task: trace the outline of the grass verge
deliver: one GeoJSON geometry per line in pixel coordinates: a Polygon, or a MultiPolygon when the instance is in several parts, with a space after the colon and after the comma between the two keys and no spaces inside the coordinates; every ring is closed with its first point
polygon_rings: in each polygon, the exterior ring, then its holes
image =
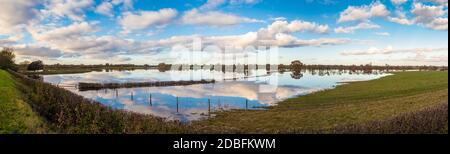
{"type": "Polygon", "coordinates": [[[0,70],[0,134],[31,133],[47,133],[46,122],[37,114],[33,111],[31,107],[27,104],[22,95],[16,88],[15,82],[11,76],[5,70],[0,70]]]}

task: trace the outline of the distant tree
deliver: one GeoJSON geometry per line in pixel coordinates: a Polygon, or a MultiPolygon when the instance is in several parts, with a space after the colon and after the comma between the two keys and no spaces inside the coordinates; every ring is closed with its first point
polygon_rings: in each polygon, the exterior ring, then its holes
{"type": "Polygon", "coordinates": [[[283,64],[279,64],[278,67],[279,72],[282,74],[286,71],[286,66],[283,64]]]}
{"type": "Polygon", "coordinates": [[[22,61],[24,62],[20,62],[19,65],[23,65],[26,66],[30,64],[32,62],[28,61],[22,61]]]}
{"type": "Polygon", "coordinates": [[[42,61],[38,60],[39,61],[35,61],[28,65],[27,70],[33,71],[42,70],[44,69],[44,65],[42,61]]]}
{"type": "Polygon", "coordinates": [[[14,49],[12,48],[3,48],[3,49],[0,53],[0,69],[10,69],[14,71],[17,71],[18,69],[17,65],[15,63],[15,54],[13,53],[14,49]]]}
{"type": "Polygon", "coordinates": [[[304,64],[298,60],[294,60],[296,61],[292,61],[291,64],[291,70],[301,70],[301,69],[304,64]]]}
{"type": "Polygon", "coordinates": [[[159,63],[157,67],[160,72],[164,72],[167,71],[171,69],[171,65],[170,65],[163,63],[159,63]]]}
{"type": "Polygon", "coordinates": [[[268,71],[268,73],[271,69],[271,65],[270,64],[266,64],[266,71],[268,71]]]}

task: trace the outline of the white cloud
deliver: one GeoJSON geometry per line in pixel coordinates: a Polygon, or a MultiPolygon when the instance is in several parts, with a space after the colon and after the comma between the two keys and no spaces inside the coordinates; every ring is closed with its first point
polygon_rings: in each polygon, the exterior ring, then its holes
{"type": "Polygon", "coordinates": [[[227,4],[234,6],[241,5],[253,5],[258,3],[262,1],[263,0],[208,0],[208,1],[197,9],[204,11],[209,10],[213,10],[219,7],[220,6],[227,4]]]}
{"type": "Polygon", "coordinates": [[[448,30],[448,17],[443,17],[447,12],[448,11],[444,10],[444,6],[428,6],[421,3],[414,3],[413,9],[410,11],[416,16],[413,20],[414,23],[420,24],[425,26],[426,27],[437,30],[448,30]]]}
{"type": "Polygon", "coordinates": [[[334,38],[321,38],[317,39],[305,40],[299,39],[290,35],[284,34],[277,34],[276,39],[274,40],[265,40],[261,41],[261,45],[265,45],[278,46],[288,48],[302,47],[309,46],[314,46],[318,47],[320,46],[335,45],[339,45],[348,44],[352,41],[350,39],[334,38]]]}
{"type": "Polygon", "coordinates": [[[20,25],[24,25],[29,24],[29,22],[35,17],[37,13],[37,10],[33,8],[39,1],[38,0],[34,1],[22,0],[1,0],[0,3],[0,35],[18,33],[21,29],[20,25]]]}
{"type": "Polygon", "coordinates": [[[290,23],[286,21],[276,21],[274,22],[266,28],[262,29],[259,30],[258,35],[263,38],[273,38],[276,34],[281,33],[285,33],[304,32],[311,32],[316,33],[323,34],[327,33],[329,28],[328,25],[322,25],[312,22],[297,20],[295,20],[291,22],[290,23]]]}
{"type": "Polygon", "coordinates": [[[0,47],[7,46],[11,44],[15,44],[17,42],[8,38],[5,39],[0,39],[0,47]]]}
{"type": "Polygon", "coordinates": [[[210,10],[215,9],[220,6],[226,3],[228,1],[224,0],[208,0],[206,3],[199,7],[200,10],[210,10]]]}
{"type": "Polygon", "coordinates": [[[350,55],[385,55],[399,53],[415,53],[432,52],[447,51],[448,53],[448,49],[447,47],[443,48],[419,48],[401,49],[395,49],[391,46],[388,46],[387,48],[381,49],[374,47],[372,47],[366,50],[351,51],[347,51],[341,52],[341,55],[349,56],[350,55]]]}
{"type": "Polygon", "coordinates": [[[94,33],[97,32],[97,26],[93,23],[81,22],[61,27],[51,28],[43,27],[45,28],[28,28],[32,36],[37,45],[24,47],[21,48],[21,55],[27,55],[53,57],[57,57],[56,51],[61,51],[64,57],[80,57],[93,60],[96,59],[103,60],[107,59],[124,60],[124,58],[120,58],[121,55],[125,55],[145,53],[147,54],[155,51],[154,49],[158,47],[167,47],[157,43],[156,41],[136,41],[115,36],[106,35],[102,36],[98,36],[94,33]],[[40,53],[32,53],[31,50],[37,50],[39,49],[52,53],[53,56],[47,55],[40,53]]]}
{"type": "Polygon", "coordinates": [[[362,22],[355,26],[345,27],[339,27],[334,29],[335,33],[353,33],[357,30],[364,29],[376,29],[380,28],[380,26],[369,22],[362,22]]]}
{"type": "MultiPolygon", "coordinates": [[[[80,23],[76,23],[63,27],[52,29],[47,31],[39,29],[31,29],[29,30],[32,35],[33,39],[41,44],[48,46],[53,49],[57,49],[65,52],[73,54],[98,53],[102,51],[105,51],[107,54],[109,51],[101,50],[112,44],[117,43],[117,46],[121,45],[120,39],[116,40],[110,37],[104,36],[98,37],[91,34],[96,31],[95,25],[84,22],[80,23]]],[[[117,50],[111,47],[109,49],[113,51],[117,50]]],[[[121,46],[116,48],[121,49],[121,46]]]]}
{"type": "Polygon", "coordinates": [[[229,4],[230,3],[232,5],[236,5],[245,4],[250,5],[259,3],[263,0],[230,0],[229,4]]]}
{"type": "Polygon", "coordinates": [[[449,7],[448,6],[448,0],[423,0],[425,1],[429,1],[434,3],[437,4],[445,6],[449,7]]]}
{"type": "Polygon", "coordinates": [[[406,18],[402,17],[388,17],[388,19],[391,23],[392,22],[404,25],[413,25],[414,23],[414,22],[406,18]]]}
{"type": "Polygon", "coordinates": [[[29,29],[29,31],[32,35],[35,40],[40,41],[54,41],[68,39],[75,37],[80,37],[82,36],[96,31],[96,30],[93,25],[86,22],[83,22],[79,23],[75,23],[66,27],[56,28],[48,31],[42,32],[42,30],[34,29],[29,29]]]}
{"type": "Polygon", "coordinates": [[[442,30],[447,31],[448,29],[448,18],[444,18],[440,17],[438,18],[437,18],[428,23],[425,24],[426,27],[436,30],[442,30]]]}
{"type": "Polygon", "coordinates": [[[107,1],[105,0],[96,7],[95,11],[96,13],[111,17],[115,16],[114,15],[114,7],[119,6],[117,5],[122,5],[122,9],[124,10],[128,10],[132,9],[134,4],[133,1],[134,0],[111,0],[107,1]]]}
{"type": "Polygon", "coordinates": [[[106,1],[102,3],[98,6],[97,7],[95,11],[97,13],[111,17],[114,16],[113,11],[113,7],[114,7],[112,3],[106,1]]]}
{"type": "Polygon", "coordinates": [[[327,33],[328,29],[328,25],[320,25],[316,23],[298,20],[290,22],[284,21],[276,21],[270,25],[266,28],[262,28],[256,32],[249,32],[243,35],[221,36],[204,37],[194,36],[192,38],[186,37],[177,37],[176,39],[181,42],[185,42],[190,43],[196,37],[201,38],[204,43],[214,45],[218,45],[219,47],[232,46],[236,47],[257,46],[277,46],[289,48],[294,47],[313,46],[336,45],[346,44],[351,42],[351,39],[339,38],[323,38],[307,40],[300,39],[292,35],[293,33],[300,32],[327,33]]]}
{"type": "Polygon", "coordinates": [[[395,5],[396,3],[395,10],[396,17],[392,16],[389,16],[387,19],[388,21],[404,25],[410,25],[414,24],[413,21],[409,20],[406,15],[407,14],[403,11],[403,7],[401,6],[399,6],[407,1],[408,0],[392,0],[395,5]],[[397,2],[394,2],[395,1],[397,2]]]}
{"type": "Polygon", "coordinates": [[[123,9],[127,10],[128,9],[132,9],[134,4],[134,0],[113,0],[110,2],[114,5],[118,5],[122,4],[123,5],[123,9]]]}
{"type": "Polygon", "coordinates": [[[42,46],[34,45],[28,45],[23,44],[19,45],[16,45],[14,46],[15,52],[18,56],[28,56],[50,58],[58,58],[63,56],[64,55],[62,51],[55,49],[50,48],[42,46]]]}
{"type": "Polygon", "coordinates": [[[85,9],[93,7],[95,3],[93,0],[52,0],[47,2],[49,3],[47,5],[46,3],[46,8],[47,9],[43,10],[44,15],[51,16],[55,16],[59,18],[67,17],[68,18],[75,21],[84,21],[85,15],[85,9]]]}
{"type": "Polygon", "coordinates": [[[376,33],[375,34],[375,35],[384,36],[390,36],[390,33],[386,32],[378,32],[376,33]]]}
{"type": "Polygon", "coordinates": [[[139,30],[148,28],[152,26],[163,26],[171,22],[177,15],[177,11],[173,9],[167,8],[165,9],[161,9],[158,11],[139,11],[135,13],[129,12],[124,13],[120,18],[118,22],[122,27],[125,30],[139,30]]]}
{"type": "Polygon", "coordinates": [[[447,62],[448,64],[448,52],[447,54],[435,55],[426,55],[422,53],[418,53],[414,56],[412,56],[405,58],[401,59],[399,59],[404,61],[421,62],[434,62],[432,63],[441,62],[447,62]]]}
{"type": "Polygon", "coordinates": [[[252,5],[260,2],[262,0],[208,0],[206,3],[199,7],[188,11],[185,11],[183,16],[180,21],[184,24],[193,25],[198,25],[215,26],[219,27],[235,25],[243,23],[253,23],[262,22],[264,21],[249,18],[227,13],[222,12],[214,10],[223,5],[228,4],[232,6],[243,5],[252,5]]]}
{"type": "Polygon", "coordinates": [[[353,6],[349,6],[347,9],[340,13],[340,18],[339,16],[338,22],[360,21],[367,21],[371,18],[376,17],[386,17],[390,14],[385,5],[379,2],[375,2],[369,5],[365,5],[358,7],[353,6]]]}
{"type": "Polygon", "coordinates": [[[99,36],[94,33],[98,31],[97,23],[80,22],[76,22],[70,25],[60,27],[56,26],[49,27],[43,26],[31,27],[28,29],[36,45],[24,46],[20,47],[21,51],[20,55],[27,56],[37,56],[58,58],[59,57],[74,57],[92,59],[120,59],[125,56],[155,53],[168,50],[175,45],[180,44],[190,47],[194,38],[201,38],[205,45],[216,45],[222,48],[229,46],[237,47],[256,46],[277,46],[289,48],[291,47],[314,46],[336,45],[347,44],[353,40],[342,38],[321,38],[308,40],[296,38],[292,33],[301,32],[326,33],[328,26],[306,21],[295,20],[291,22],[283,21],[276,21],[272,24],[255,32],[251,32],[241,35],[219,36],[201,36],[197,35],[191,36],[177,36],[166,39],[159,40],[137,41],[108,35],[104,36],[99,36]],[[43,50],[39,51],[33,52],[35,50],[43,50]],[[48,55],[44,54],[48,51],[48,55]]]}
{"type": "Polygon", "coordinates": [[[225,26],[236,25],[242,23],[253,23],[262,22],[262,21],[254,19],[243,17],[238,16],[230,14],[226,14],[221,12],[215,11],[201,12],[196,9],[192,9],[194,10],[187,11],[181,19],[183,24],[196,25],[218,26],[225,26]]]}
{"type": "Polygon", "coordinates": [[[415,20],[416,22],[425,23],[429,22],[437,17],[443,16],[446,12],[443,6],[428,6],[421,3],[414,3],[414,6],[412,10],[410,11],[416,16],[415,20]]]}
{"type": "MultiPolygon", "coordinates": [[[[448,12],[447,8],[448,4],[445,4],[444,1],[438,0],[429,0],[441,5],[425,5],[414,0],[413,6],[411,10],[411,14],[414,15],[414,19],[408,19],[408,18],[400,5],[406,2],[406,0],[391,0],[396,6],[396,16],[391,16],[385,5],[378,1],[375,2],[369,5],[365,5],[357,7],[353,6],[349,6],[347,9],[340,13],[340,18],[339,16],[338,22],[347,22],[354,21],[365,22],[369,21],[372,17],[382,17],[391,22],[392,22],[404,25],[411,25],[416,24],[421,25],[428,28],[436,30],[448,30],[448,18],[447,16],[448,12]]],[[[337,32],[352,32],[351,29],[346,29],[343,27],[336,28],[337,32]]]]}
{"type": "Polygon", "coordinates": [[[408,1],[409,0],[391,0],[392,3],[396,5],[400,5],[408,1]]]}
{"type": "Polygon", "coordinates": [[[9,46],[15,44],[19,41],[23,39],[24,35],[23,37],[23,34],[16,34],[18,35],[13,35],[6,38],[0,39],[0,47],[3,46],[9,46]]]}
{"type": "Polygon", "coordinates": [[[272,18],[269,20],[276,21],[285,21],[288,19],[284,17],[274,17],[276,18],[272,18]]]}

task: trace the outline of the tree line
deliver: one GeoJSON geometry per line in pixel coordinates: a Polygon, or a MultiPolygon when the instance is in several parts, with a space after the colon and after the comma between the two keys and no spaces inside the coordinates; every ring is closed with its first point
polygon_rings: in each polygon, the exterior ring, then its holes
{"type": "MultiPolygon", "coordinates": [[[[15,63],[15,58],[14,49],[12,48],[3,48],[1,52],[0,53],[0,69],[16,71],[18,71],[20,66],[15,63]]],[[[44,68],[44,63],[40,60],[36,60],[38,61],[34,61],[28,64],[26,64],[27,66],[27,70],[32,71],[43,70],[44,68]]]]}
{"type": "MultiPolygon", "coordinates": [[[[175,68],[171,66],[175,66],[179,70],[183,70],[181,66],[188,66],[183,68],[193,70],[209,68],[212,70],[216,70],[218,69],[224,71],[227,65],[180,65],[180,66],[172,64],[160,63],[156,66],[152,66],[147,64],[143,65],[125,64],[110,64],[110,63],[95,65],[61,65],[63,64],[46,65],[40,60],[35,61],[31,62],[23,62],[18,65],[15,62],[15,58],[14,49],[5,47],[0,53],[0,69],[18,71],[20,67],[29,71],[33,71],[44,70],[44,68],[55,69],[71,69],[78,68],[101,69],[126,69],[150,69],[155,68],[161,71],[161,72],[168,71],[175,68]]],[[[281,64],[276,64],[256,65],[256,68],[251,68],[254,69],[264,68],[269,69],[274,67],[272,66],[277,66],[279,71],[283,72],[287,70],[299,72],[299,70],[334,69],[341,70],[368,70],[366,71],[375,70],[422,70],[448,70],[448,66],[393,66],[387,65],[381,66],[377,66],[369,64],[363,65],[307,65],[298,60],[293,60],[289,65],[281,64]]],[[[240,67],[244,70],[250,69],[250,65],[234,64],[231,70],[234,71],[238,71],[240,67]]]]}

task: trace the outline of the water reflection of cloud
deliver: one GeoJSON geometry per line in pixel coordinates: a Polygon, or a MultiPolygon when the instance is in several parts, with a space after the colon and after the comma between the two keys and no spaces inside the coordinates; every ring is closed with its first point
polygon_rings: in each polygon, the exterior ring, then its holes
{"type": "Polygon", "coordinates": [[[133,71],[93,72],[81,74],[48,75],[44,76],[44,81],[56,84],[66,85],[75,84],[79,82],[130,82],[153,81],[165,81],[172,80],[171,73],[177,74],[183,78],[183,80],[190,79],[198,80],[203,79],[216,79],[217,83],[174,87],[157,87],[137,88],[110,90],[86,91],[81,92],[73,87],[64,87],[73,92],[88,98],[96,100],[108,106],[119,109],[123,109],[134,112],[146,114],[150,114],[174,120],[189,121],[204,118],[208,111],[208,99],[211,99],[211,111],[241,108],[246,108],[246,100],[248,100],[248,107],[274,105],[280,101],[294,96],[307,94],[324,89],[331,88],[339,82],[348,81],[357,81],[374,79],[380,77],[388,75],[386,74],[376,74],[368,75],[364,74],[334,73],[324,76],[320,76],[308,71],[303,72],[304,76],[299,80],[290,78],[290,73],[278,74],[277,72],[267,76],[260,75],[267,75],[265,70],[255,71],[251,73],[253,76],[249,78],[245,78],[245,74],[228,72],[224,73],[217,71],[177,71],[159,72],[156,70],[139,70],[133,71]],[[267,85],[268,81],[277,79],[279,85],[275,91],[270,93],[265,93],[260,91],[260,85],[267,85]],[[179,97],[179,109],[178,114],[176,108],[176,98],[179,97]],[[230,80],[224,81],[221,80],[231,78],[238,78],[237,81],[230,80]],[[150,93],[152,96],[152,104],[150,104],[150,93]]]}
{"type": "MultiPolygon", "coordinates": [[[[181,97],[200,98],[208,98],[213,96],[232,97],[238,97],[245,98],[251,100],[259,100],[260,103],[267,105],[273,105],[277,102],[282,99],[286,99],[292,96],[312,91],[312,89],[307,88],[303,87],[278,87],[274,93],[274,97],[271,97],[271,99],[260,99],[260,96],[264,94],[259,92],[259,88],[260,84],[256,84],[251,82],[222,82],[212,85],[196,85],[177,87],[164,87],[152,88],[151,90],[155,92],[181,97]]],[[[318,89],[313,89],[314,90],[318,89]]]]}
{"type": "Polygon", "coordinates": [[[178,113],[169,107],[165,106],[156,106],[140,105],[136,105],[130,104],[132,105],[125,105],[123,109],[134,112],[144,114],[154,115],[167,118],[169,120],[176,120],[185,121],[183,122],[189,121],[198,120],[203,118],[208,115],[208,109],[202,108],[194,108],[180,109],[178,113]]]}

